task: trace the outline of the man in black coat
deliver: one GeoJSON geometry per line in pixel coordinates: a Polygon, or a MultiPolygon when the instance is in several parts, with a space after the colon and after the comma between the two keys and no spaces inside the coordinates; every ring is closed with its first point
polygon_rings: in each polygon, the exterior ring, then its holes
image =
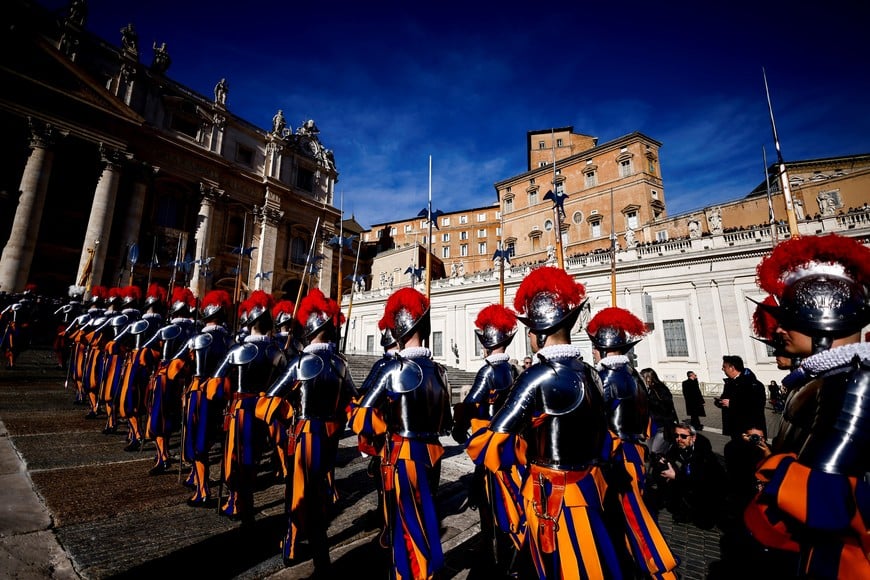
{"type": "Polygon", "coordinates": [[[710,441],[700,434],[687,422],[681,422],[674,427],[675,444],[660,461],[660,465],[653,467],[663,485],[662,489],[664,506],[670,511],[677,522],[690,522],[704,529],[709,529],[718,523],[724,506],[724,493],[725,471],[714,452],[710,441]]]}
{"type": "Polygon", "coordinates": [[[682,382],[682,393],[684,398],[686,413],[690,418],[691,424],[696,430],[702,430],[703,426],[700,421],[700,417],[706,417],[705,408],[705,402],[701,392],[698,380],[694,371],[687,371],[687,379],[682,382]]]}
{"type": "Polygon", "coordinates": [[[722,369],[726,376],[724,389],[721,395],[715,402],[716,406],[722,409],[723,434],[733,439],[741,437],[743,432],[753,426],[762,426],[766,437],[767,433],[765,416],[766,392],[764,385],[755,377],[751,370],[745,368],[741,357],[734,355],[724,355],[722,369]]]}

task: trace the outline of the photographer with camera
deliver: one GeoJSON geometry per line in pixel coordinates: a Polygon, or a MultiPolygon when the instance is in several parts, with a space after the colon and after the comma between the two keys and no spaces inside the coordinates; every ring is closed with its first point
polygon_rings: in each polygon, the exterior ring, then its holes
{"type": "Polygon", "coordinates": [[[709,529],[718,523],[723,507],[723,484],[726,474],[708,439],[697,432],[690,422],[684,420],[674,427],[675,444],[666,454],[651,465],[651,470],[659,483],[658,487],[665,508],[672,513],[675,522],[690,522],[703,529],[709,529]]]}
{"type": "Polygon", "coordinates": [[[741,513],[758,490],[756,476],[756,470],[759,463],[771,453],[766,440],[763,426],[753,425],[741,433],[740,437],[730,440],[725,446],[723,452],[729,485],[729,497],[735,513],[741,513]]]}

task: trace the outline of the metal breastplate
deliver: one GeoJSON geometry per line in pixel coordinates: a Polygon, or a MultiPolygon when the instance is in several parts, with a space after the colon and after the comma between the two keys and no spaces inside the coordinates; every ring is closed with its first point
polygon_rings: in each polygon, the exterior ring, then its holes
{"type": "Polygon", "coordinates": [[[283,369],[283,356],[280,351],[273,343],[262,341],[260,342],[246,342],[233,348],[227,356],[227,363],[231,368],[229,375],[236,391],[240,393],[257,393],[265,391],[275,378],[278,372],[283,369]]]}
{"type": "Polygon", "coordinates": [[[649,413],[647,392],[641,378],[627,366],[621,365],[615,368],[604,367],[599,372],[603,387],[605,401],[608,411],[610,426],[622,439],[636,440],[645,434],[649,420],[649,413]]]}
{"type": "Polygon", "coordinates": [[[209,332],[204,332],[195,336],[189,340],[189,348],[193,351],[194,359],[194,376],[201,377],[211,376],[219,363],[223,360],[227,353],[228,349],[227,342],[222,334],[209,332]]]}
{"type": "Polygon", "coordinates": [[[515,378],[513,368],[508,361],[489,363],[485,365],[478,371],[471,389],[464,402],[478,405],[480,418],[491,418],[504,405],[515,378]]]}
{"type": "Polygon", "coordinates": [[[450,397],[445,375],[440,367],[428,358],[396,360],[388,371],[389,381],[387,389],[391,392],[388,400],[387,417],[388,430],[392,433],[411,438],[437,439],[439,435],[450,428],[450,397]],[[409,381],[402,385],[402,380],[409,381]]]}
{"type": "Polygon", "coordinates": [[[808,384],[805,388],[815,388],[816,381],[822,383],[817,389],[817,406],[812,427],[798,456],[800,463],[827,473],[865,478],[870,470],[870,455],[867,451],[870,440],[870,360],[860,364],[856,358],[852,363],[829,371],[808,384]]]}
{"type": "Polygon", "coordinates": [[[340,409],[350,400],[349,391],[345,384],[348,372],[345,362],[336,355],[323,356],[323,363],[321,372],[314,377],[300,382],[297,390],[291,398],[292,403],[299,417],[303,419],[320,419],[325,420],[338,418],[340,409]]]}
{"type": "Polygon", "coordinates": [[[491,424],[492,431],[523,434],[528,443],[527,456],[530,462],[562,469],[582,469],[597,461],[602,453],[603,438],[607,428],[605,406],[597,372],[579,359],[567,359],[562,361],[549,361],[533,366],[519,377],[513,387],[508,402],[491,424]],[[547,415],[542,421],[531,427],[532,418],[541,414],[547,415]]]}

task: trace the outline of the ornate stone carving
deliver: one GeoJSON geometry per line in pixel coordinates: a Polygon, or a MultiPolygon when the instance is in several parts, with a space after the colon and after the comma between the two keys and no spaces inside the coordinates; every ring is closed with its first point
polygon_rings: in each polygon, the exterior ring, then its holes
{"type": "Polygon", "coordinates": [[[154,53],[151,68],[157,72],[161,73],[165,73],[171,65],[171,59],[168,53],[165,42],[158,46],[155,41],[153,44],[153,49],[154,53]]]}
{"type": "Polygon", "coordinates": [[[221,106],[225,106],[229,88],[228,84],[225,78],[222,78],[216,85],[214,89],[214,94],[215,104],[221,106]]]}
{"type": "Polygon", "coordinates": [[[138,61],[138,35],[135,31],[133,24],[130,23],[120,30],[122,37],[121,41],[123,54],[132,58],[138,61]]]}
{"type": "Polygon", "coordinates": [[[54,145],[60,138],[68,135],[67,131],[59,130],[51,125],[42,121],[28,117],[29,128],[31,133],[30,144],[31,148],[48,148],[54,145]]]}
{"type": "Polygon", "coordinates": [[[134,158],[132,154],[101,143],[99,147],[102,162],[106,164],[109,169],[119,170],[134,158]]]}

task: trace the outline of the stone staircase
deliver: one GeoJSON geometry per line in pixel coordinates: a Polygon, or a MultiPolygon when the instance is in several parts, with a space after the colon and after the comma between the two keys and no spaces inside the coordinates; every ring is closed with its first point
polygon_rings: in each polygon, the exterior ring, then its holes
{"type": "MultiPolygon", "coordinates": [[[[468,389],[473,383],[476,376],[476,372],[471,372],[456,368],[447,366],[448,379],[451,391],[451,402],[454,404],[461,401],[468,389]]],[[[363,382],[372,367],[381,357],[380,355],[357,354],[347,354],[346,357],[348,361],[351,374],[356,384],[359,385],[363,382]]]]}

